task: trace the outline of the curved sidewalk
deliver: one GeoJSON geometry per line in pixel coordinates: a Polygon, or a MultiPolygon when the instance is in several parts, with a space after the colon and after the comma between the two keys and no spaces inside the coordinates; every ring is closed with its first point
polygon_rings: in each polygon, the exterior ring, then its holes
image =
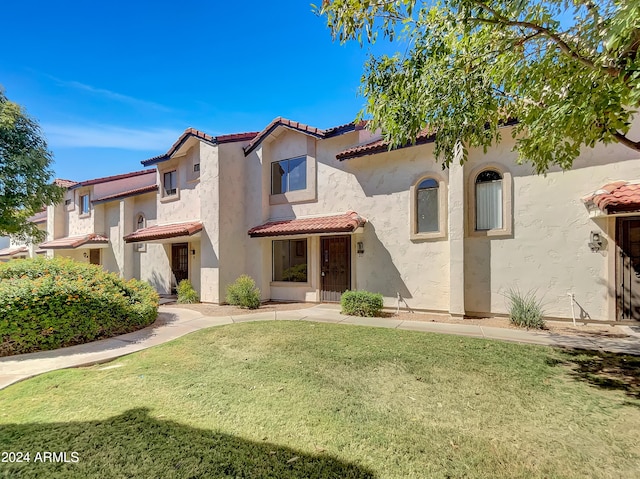
{"type": "Polygon", "coordinates": [[[399,320],[390,318],[361,318],[342,315],[337,308],[327,305],[319,305],[307,309],[275,312],[260,312],[237,316],[209,317],[188,309],[160,307],[158,318],[154,324],[141,330],[112,338],[51,351],[44,351],[0,358],[0,389],[22,380],[53,370],[91,365],[104,362],[172,340],[192,332],[209,327],[242,322],[272,320],[310,321],[382,327],[415,331],[440,333],[541,345],[604,351],[640,355],[640,337],[620,338],[591,338],[550,333],[480,326],[476,325],[399,320]]]}

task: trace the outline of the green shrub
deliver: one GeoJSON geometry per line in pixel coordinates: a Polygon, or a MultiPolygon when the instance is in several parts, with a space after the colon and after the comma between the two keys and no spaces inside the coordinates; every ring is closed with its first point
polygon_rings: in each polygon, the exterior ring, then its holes
{"type": "Polygon", "coordinates": [[[505,295],[509,303],[508,307],[510,316],[510,322],[514,325],[531,329],[545,329],[544,315],[541,302],[536,297],[536,291],[530,291],[524,295],[517,289],[510,288],[505,295]]]}
{"type": "Polygon", "coordinates": [[[199,302],[199,298],[197,293],[194,289],[191,283],[188,279],[184,279],[178,284],[177,291],[177,302],[180,304],[191,304],[199,302]]]}
{"type": "Polygon", "coordinates": [[[383,296],[379,293],[373,293],[365,291],[345,291],[341,297],[341,301],[342,313],[355,316],[359,316],[372,317],[379,316],[383,307],[383,296]]]}
{"type": "Polygon", "coordinates": [[[253,309],[257,309],[260,305],[260,291],[256,286],[255,282],[249,275],[242,275],[235,280],[235,282],[227,287],[226,298],[227,303],[244,308],[253,309]]]}
{"type": "Polygon", "coordinates": [[[134,331],[150,324],[157,318],[158,295],[148,284],[135,280],[125,281],[115,274],[106,272],[99,266],[76,262],[65,258],[48,259],[38,258],[0,264],[0,356],[18,354],[40,350],[48,350],[92,341],[134,331]]]}

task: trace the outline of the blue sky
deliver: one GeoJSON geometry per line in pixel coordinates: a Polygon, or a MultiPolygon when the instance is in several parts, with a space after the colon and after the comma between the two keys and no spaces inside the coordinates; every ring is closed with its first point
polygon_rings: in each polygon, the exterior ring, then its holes
{"type": "MultiPolygon", "coordinates": [[[[62,2],[38,1],[3,2],[3,23],[0,33],[0,83],[9,99],[21,104],[39,122],[55,158],[54,169],[57,177],[80,180],[143,169],[139,161],[165,152],[184,130],[191,126],[213,135],[261,130],[277,115],[323,128],[351,121],[365,102],[356,94],[368,50],[354,43],[343,45],[333,41],[323,19],[313,15],[309,0],[280,0],[276,2],[178,1],[120,1],[98,2],[69,0],[62,2]]],[[[374,53],[393,51],[391,46],[376,44],[374,53]]]]}

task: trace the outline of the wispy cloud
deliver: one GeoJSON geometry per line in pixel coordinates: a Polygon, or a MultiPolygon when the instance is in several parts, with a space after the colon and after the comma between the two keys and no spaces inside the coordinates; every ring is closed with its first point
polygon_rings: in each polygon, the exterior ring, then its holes
{"type": "Polygon", "coordinates": [[[89,125],[59,124],[42,124],[41,126],[50,148],[112,148],[130,150],[147,150],[166,151],[183,131],[164,128],[156,128],[142,129],[100,124],[89,125]]]}
{"type": "Polygon", "coordinates": [[[167,112],[172,111],[172,109],[161,104],[133,97],[112,91],[107,89],[99,88],[76,81],[63,80],[47,74],[45,75],[60,86],[72,88],[90,93],[94,95],[101,96],[108,99],[126,104],[154,109],[167,112]]]}

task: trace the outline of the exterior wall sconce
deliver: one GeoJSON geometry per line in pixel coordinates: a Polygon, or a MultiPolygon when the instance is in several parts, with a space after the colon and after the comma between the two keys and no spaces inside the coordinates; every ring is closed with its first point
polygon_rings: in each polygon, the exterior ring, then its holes
{"type": "Polygon", "coordinates": [[[357,242],[357,253],[359,254],[363,254],[364,252],[364,244],[362,241],[358,241],[360,242],[357,242]]]}
{"type": "Polygon", "coordinates": [[[591,231],[590,236],[590,241],[588,245],[592,252],[598,252],[602,250],[603,248],[603,239],[601,233],[600,233],[596,231],[591,231]]]}
{"type": "Polygon", "coordinates": [[[83,255],[83,256],[86,260],[89,256],[88,253],[84,252],[83,255]]]}
{"type": "Polygon", "coordinates": [[[191,255],[194,256],[196,255],[196,250],[194,249],[191,250],[191,255]]]}

